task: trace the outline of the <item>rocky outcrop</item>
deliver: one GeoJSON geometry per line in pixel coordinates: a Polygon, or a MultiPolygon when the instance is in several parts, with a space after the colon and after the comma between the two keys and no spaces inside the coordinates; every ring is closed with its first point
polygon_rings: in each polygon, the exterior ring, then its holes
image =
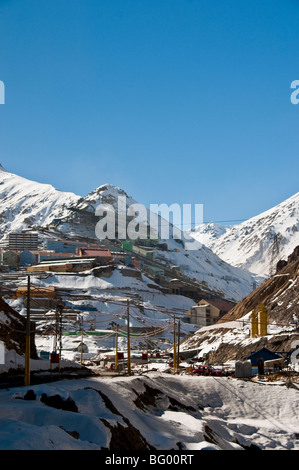
{"type": "Polygon", "coordinates": [[[266,347],[273,352],[289,354],[294,350],[294,346],[299,340],[299,250],[297,246],[292,254],[288,256],[287,260],[279,264],[276,273],[264,282],[220,319],[214,326],[200,329],[193,335],[183,340],[180,346],[182,350],[203,350],[208,356],[209,362],[217,364],[229,361],[246,360],[250,354],[266,347]],[[263,303],[268,313],[268,324],[275,326],[276,332],[260,337],[250,338],[250,322],[249,315],[254,309],[258,310],[263,303]]]}
{"type": "Polygon", "coordinates": [[[235,307],[222,317],[219,323],[239,319],[254,309],[258,309],[261,304],[264,304],[268,312],[269,322],[274,321],[283,323],[294,321],[294,318],[299,318],[299,305],[298,301],[299,287],[299,246],[297,246],[291,255],[289,255],[288,260],[279,262],[275,274],[267,279],[256,289],[235,306],[235,307]]]}
{"type": "MultiPolygon", "coordinates": [[[[24,355],[26,350],[26,319],[17,312],[7,304],[3,298],[0,298],[0,339],[5,345],[6,349],[11,350],[15,350],[17,354],[24,355]]],[[[30,348],[31,358],[35,359],[38,357],[37,355],[34,338],[34,324],[35,323],[31,322],[31,341],[30,348]]]]}

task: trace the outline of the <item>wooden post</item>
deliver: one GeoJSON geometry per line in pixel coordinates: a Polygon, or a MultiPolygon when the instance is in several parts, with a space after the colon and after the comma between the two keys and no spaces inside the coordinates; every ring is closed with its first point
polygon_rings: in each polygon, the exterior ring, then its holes
{"type": "Polygon", "coordinates": [[[115,348],[115,370],[118,371],[118,324],[116,327],[116,334],[115,339],[116,343],[115,348]]]}
{"type": "Polygon", "coordinates": [[[178,331],[177,348],[178,352],[177,353],[177,370],[179,370],[179,364],[180,360],[179,356],[180,346],[180,319],[178,322],[178,331]]]}
{"type": "Polygon", "coordinates": [[[131,367],[130,344],[130,320],[129,315],[130,317],[129,310],[129,299],[127,299],[127,360],[128,374],[131,375],[131,367]]]}
{"type": "Polygon", "coordinates": [[[176,326],[175,317],[174,315],[173,328],[173,366],[174,372],[176,372],[177,364],[176,345],[176,326]]]}
{"type": "Polygon", "coordinates": [[[26,343],[25,362],[25,386],[29,386],[30,384],[30,276],[28,276],[27,291],[27,308],[26,329],[26,343]]]}
{"type": "Polygon", "coordinates": [[[81,366],[83,363],[83,331],[82,329],[81,344],[81,348],[80,361],[81,366]]]}

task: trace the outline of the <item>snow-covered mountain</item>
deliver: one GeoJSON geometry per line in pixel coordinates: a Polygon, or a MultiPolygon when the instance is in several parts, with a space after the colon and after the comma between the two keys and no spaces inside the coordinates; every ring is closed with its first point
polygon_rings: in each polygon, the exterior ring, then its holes
{"type": "MultiPolygon", "coordinates": [[[[1,224],[0,235],[2,241],[7,238],[9,233],[26,229],[39,230],[41,237],[56,235],[58,237],[87,237],[96,239],[95,229],[99,219],[96,210],[99,204],[109,204],[115,207],[119,196],[126,196],[127,206],[137,202],[121,189],[108,184],[100,186],[85,197],[79,196],[73,193],[59,191],[50,185],[35,182],[8,172],[0,168],[0,200],[1,204],[0,215],[1,224]]],[[[183,274],[187,277],[204,283],[208,288],[229,299],[238,301],[245,297],[252,289],[257,280],[255,275],[230,265],[221,259],[208,248],[195,241],[192,245],[192,249],[186,249],[182,240],[167,239],[168,251],[156,249],[156,259],[163,264],[180,266],[183,274]]]]}
{"type": "MultiPolygon", "coordinates": [[[[95,226],[98,219],[95,215],[95,211],[97,206],[100,202],[109,203],[116,200],[118,194],[126,194],[122,190],[111,185],[104,185],[91,192],[84,198],[71,192],[64,192],[57,189],[51,185],[36,182],[6,171],[0,164],[0,238],[6,240],[10,232],[18,232],[25,229],[32,229],[37,230],[49,227],[56,227],[57,233],[66,234],[69,236],[85,236],[95,238],[95,226]]],[[[127,199],[132,203],[136,202],[131,199],[127,199]]]]}
{"type": "Polygon", "coordinates": [[[296,194],[271,209],[237,225],[230,227],[225,227],[218,224],[207,224],[196,228],[190,233],[195,239],[209,247],[216,254],[223,260],[232,265],[244,269],[261,276],[267,276],[275,272],[277,262],[282,259],[286,259],[299,243],[299,193],[296,194]]]}
{"type": "Polygon", "coordinates": [[[0,236],[5,237],[11,232],[19,231],[23,229],[34,227],[35,228],[48,226],[56,219],[72,214],[71,208],[81,200],[81,197],[74,194],[60,191],[56,189],[51,185],[38,183],[8,172],[0,165],[0,236]]]}
{"type": "Polygon", "coordinates": [[[207,247],[213,250],[215,244],[222,235],[226,233],[226,231],[232,226],[224,225],[214,222],[210,222],[208,223],[204,223],[198,226],[193,229],[188,230],[188,234],[207,247]]]}

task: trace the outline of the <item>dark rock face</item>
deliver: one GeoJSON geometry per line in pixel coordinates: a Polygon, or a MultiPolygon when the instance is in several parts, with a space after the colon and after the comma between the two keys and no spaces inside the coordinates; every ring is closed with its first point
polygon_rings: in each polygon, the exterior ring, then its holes
{"type": "Polygon", "coordinates": [[[110,430],[111,435],[109,447],[109,450],[116,451],[132,451],[132,449],[140,451],[141,450],[155,450],[146,440],[142,435],[139,430],[134,427],[128,419],[120,413],[110,399],[105,394],[98,390],[95,390],[101,397],[107,408],[114,414],[121,417],[124,423],[124,425],[119,422],[112,424],[109,419],[100,418],[101,422],[110,430]]]}
{"type": "Polygon", "coordinates": [[[288,257],[288,263],[292,263],[299,260],[299,246],[297,246],[294,250],[292,254],[288,257]]]}
{"type": "MultiPolygon", "coordinates": [[[[0,298],[0,311],[4,314],[1,318],[0,325],[0,341],[3,341],[5,345],[8,350],[15,350],[17,354],[24,355],[26,350],[26,319],[17,312],[7,304],[3,298],[0,298]]],[[[32,359],[38,359],[34,338],[34,324],[35,323],[31,322],[31,332],[30,354],[32,359]]]]}
{"type": "Polygon", "coordinates": [[[47,396],[44,392],[40,397],[40,401],[46,405],[54,408],[63,410],[65,411],[78,412],[78,409],[74,401],[69,397],[69,398],[65,400],[64,401],[60,395],[47,396]]]}
{"type": "Polygon", "coordinates": [[[299,260],[299,246],[297,246],[294,250],[290,256],[289,254],[287,261],[285,260],[281,260],[277,263],[276,270],[276,274],[278,273],[285,267],[289,264],[290,264],[299,260]]]}
{"type": "Polygon", "coordinates": [[[281,260],[277,263],[276,268],[276,274],[278,273],[288,264],[286,260],[281,260]]]}

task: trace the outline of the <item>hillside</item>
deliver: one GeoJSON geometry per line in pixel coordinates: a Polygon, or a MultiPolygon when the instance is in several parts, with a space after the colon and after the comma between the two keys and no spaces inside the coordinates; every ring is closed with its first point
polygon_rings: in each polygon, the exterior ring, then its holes
{"type": "MultiPolygon", "coordinates": [[[[176,459],[175,464],[179,464],[177,458],[190,456],[190,463],[199,465],[202,460],[201,454],[196,455],[196,450],[298,450],[298,389],[275,384],[247,382],[229,378],[178,376],[156,373],[138,377],[121,377],[63,381],[28,387],[0,390],[0,450],[86,450],[109,451],[96,453],[101,466],[109,463],[106,458],[129,456],[138,460],[141,468],[152,453],[155,457],[155,451],[164,451],[164,459],[172,453],[176,459]]],[[[186,460],[180,464],[186,465],[186,460]]]]}
{"type": "Polygon", "coordinates": [[[72,193],[67,193],[57,190],[52,185],[38,183],[8,172],[1,166],[0,169],[0,237],[6,239],[10,232],[19,231],[28,228],[36,228],[48,226],[56,219],[71,213],[70,208],[82,198],[72,193]]]}
{"type": "Polygon", "coordinates": [[[267,211],[260,214],[238,225],[224,227],[219,224],[205,224],[194,229],[190,234],[197,240],[205,244],[222,259],[231,265],[236,266],[254,273],[261,276],[268,276],[274,273],[278,261],[287,257],[299,243],[299,193],[296,194],[267,211]]]}
{"type": "Polygon", "coordinates": [[[285,323],[289,322],[292,323],[299,319],[299,302],[298,298],[299,288],[299,246],[297,246],[291,255],[288,256],[287,260],[282,260],[277,264],[276,273],[267,279],[257,288],[244,299],[240,302],[227,314],[221,320],[222,322],[236,320],[241,318],[249,312],[258,307],[263,303],[267,309],[270,322],[285,323]]]}
{"type": "MultiPolygon", "coordinates": [[[[1,227],[0,235],[2,246],[7,240],[9,233],[26,229],[38,231],[41,243],[47,238],[70,238],[93,241],[98,241],[95,230],[100,218],[95,214],[99,203],[111,204],[116,210],[119,196],[126,196],[127,207],[136,202],[133,198],[127,195],[124,190],[108,184],[100,186],[85,197],[78,196],[73,193],[66,193],[57,190],[52,186],[34,182],[8,172],[0,168],[0,197],[1,209],[0,213],[1,227]]],[[[204,282],[207,288],[215,292],[217,296],[222,296],[230,300],[238,301],[245,297],[260,280],[255,275],[230,265],[221,259],[206,247],[195,241],[193,249],[185,249],[184,240],[168,239],[166,251],[155,247],[157,261],[169,267],[175,265],[179,266],[186,278],[193,279],[200,283],[204,282]]],[[[120,243],[114,242],[115,249],[120,249],[120,243]]]]}
{"type": "Polygon", "coordinates": [[[299,340],[298,320],[299,316],[299,303],[298,299],[299,287],[298,281],[299,269],[299,246],[292,253],[286,260],[282,260],[278,263],[276,273],[264,282],[218,321],[215,326],[202,328],[189,338],[183,341],[182,349],[199,349],[201,355],[205,353],[210,354],[210,360],[218,362],[237,360],[244,360],[253,352],[265,347],[273,351],[279,352],[283,351],[288,352],[294,350],[294,342],[299,340]],[[250,315],[254,309],[258,310],[263,303],[268,313],[268,336],[250,338],[250,315]]]}

